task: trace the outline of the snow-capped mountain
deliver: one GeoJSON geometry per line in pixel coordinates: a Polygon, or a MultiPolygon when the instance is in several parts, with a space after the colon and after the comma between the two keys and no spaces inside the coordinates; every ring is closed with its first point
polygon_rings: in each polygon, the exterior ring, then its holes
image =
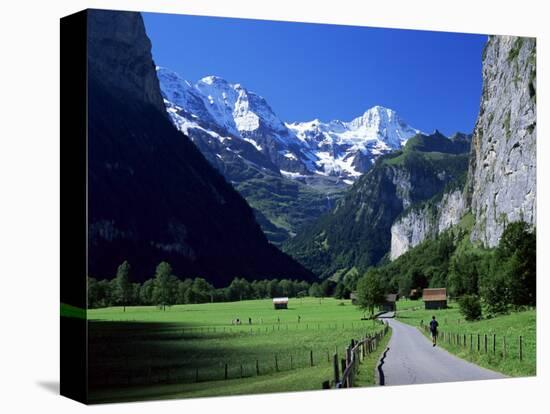
{"type": "Polygon", "coordinates": [[[287,126],[317,157],[316,165],[318,168],[317,172],[332,175],[348,176],[350,178],[355,178],[368,170],[376,158],[380,155],[399,148],[411,137],[421,132],[409,126],[393,110],[379,106],[375,106],[366,111],[363,115],[348,122],[336,120],[326,123],[316,120],[306,122],[286,124],[287,126]]]}
{"type": "Polygon", "coordinates": [[[377,106],[366,111],[363,115],[348,122],[335,120],[327,123],[318,120],[296,123],[285,123],[276,114],[264,98],[238,84],[233,84],[215,76],[208,76],[193,84],[168,69],[157,67],[157,72],[168,113],[176,126],[194,141],[209,160],[225,173],[226,168],[223,164],[228,159],[240,158],[249,167],[264,169],[295,179],[307,180],[313,176],[336,177],[349,184],[369,169],[379,155],[399,148],[412,136],[420,132],[406,124],[393,110],[377,106]]]}

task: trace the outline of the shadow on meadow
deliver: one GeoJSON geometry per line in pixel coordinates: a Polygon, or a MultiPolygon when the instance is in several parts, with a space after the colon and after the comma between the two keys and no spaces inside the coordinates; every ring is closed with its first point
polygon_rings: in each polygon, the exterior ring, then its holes
{"type": "Polygon", "coordinates": [[[357,324],[353,327],[336,325],[319,329],[313,324],[297,329],[296,325],[289,330],[287,325],[219,327],[195,327],[181,323],[95,321],[89,321],[89,382],[91,391],[100,390],[159,384],[192,383],[259,376],[329,363],[336,344],[343,348],[350,338],[359,338],[365,331],[376,327],[357,324]]]}

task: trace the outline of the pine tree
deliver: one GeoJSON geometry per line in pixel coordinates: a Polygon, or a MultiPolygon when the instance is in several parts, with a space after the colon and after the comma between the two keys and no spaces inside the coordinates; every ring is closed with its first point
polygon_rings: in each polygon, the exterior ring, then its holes
{"type": "Polygon", "coordinates": [[[114,283],[114,296],[116,301],[123,306],[123,310],[124,312],[133,291],[133,287],[129,279],[130,266],[128,262],[124,261],[118,268],[116,277],[114,283]]]}
{"type": "Polygon", "coordinates": [[[172,269],[169,263],[163,261],[157,266],[155,274],[153,294],[153,300],[156,305],[161,306],[164,311],[165,311],[167,305],[171,304],[173,285],[172,273],[172,269]]]}

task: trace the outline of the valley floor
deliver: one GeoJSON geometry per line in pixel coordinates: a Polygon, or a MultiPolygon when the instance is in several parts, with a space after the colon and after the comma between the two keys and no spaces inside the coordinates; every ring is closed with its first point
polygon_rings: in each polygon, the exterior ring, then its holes
{"type": "MultiPolygon", "coordinates": [[[[90,402],[95,403],[172,398],[180,398],[292,391],[319,390],[323,382],[333,377],[332,357],[335,352],[342,356],[349,341],[380,330],[380,324],[360,319],[364,315],[347,300],[304,298],[290,300],[288,310],[274,311],[271,300],[257,300],[227,303],[175,306],[164,311],[153,307],[130,307],[124,312],[119,308],[96,309],[88,312],[89,326],[90,402]],[[238,318],[242,321],[242,325],[232,325],[231,321],[238,318]]],[[[374,385],[374,375],[365,375],[369,371],[373,374],[378,355],[376,351],[365,362],[365,374],[361,378],[361,386],[374,385]]]]}

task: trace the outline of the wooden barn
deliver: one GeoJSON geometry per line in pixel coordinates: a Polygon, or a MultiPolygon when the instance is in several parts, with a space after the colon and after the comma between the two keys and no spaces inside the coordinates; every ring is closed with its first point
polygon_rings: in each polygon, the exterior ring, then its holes
{"type": "Polygon", "coordinates": [[[447,308],[447,299],[446,288],[430,288],[423,290],[423,296],[422,298],[425,304],[425,309],[443,309],[447,308]]]}
{"type": "Polygon", "coordinates": [[[278,310],[281,309],[288,309],[288,297],[281,297],[277,298],[273,298],[273,301],[274,309],[278,310]]]}
{"type": "Polygon", "coordinates": [[[385,298],[385,302],[380,306],[380,310],[383,311],[387,312],[391,312],[396,310],[396,302],[398,299],[398,295],[396,294],[387,294],[385,298]]]}

